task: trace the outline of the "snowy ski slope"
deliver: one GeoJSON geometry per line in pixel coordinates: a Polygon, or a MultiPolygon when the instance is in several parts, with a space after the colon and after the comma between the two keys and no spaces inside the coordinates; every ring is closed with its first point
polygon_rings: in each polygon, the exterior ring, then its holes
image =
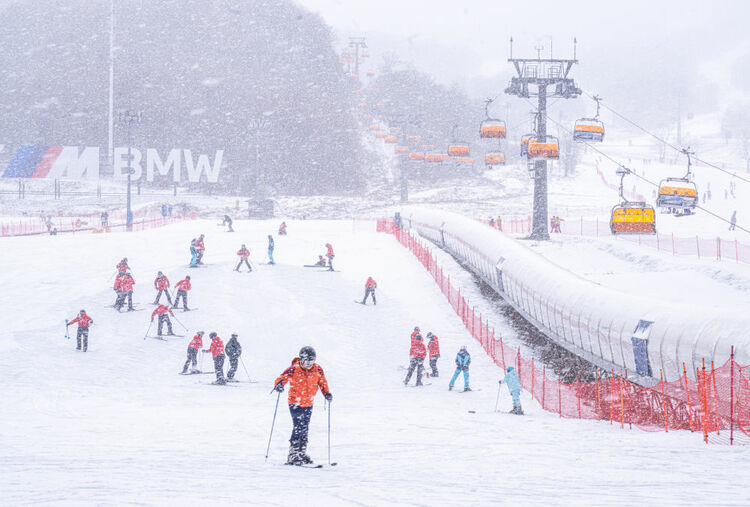
{"type": "MultiPolygon", "coordinates": [[[[287,505],[291,502],[325,505],[635,504],[676,504],[701,500],[725,505],[749,502],[744,484],[747,469],[742,450],[703,445],[693,434],[626,431],[603,422],[563,420],[544,412],[524,393],[525,418],[493,412],[501,372],[483,355],[420,264],[389,235],[373,233],[373,222],[331,221],[289,221],[288,237],[276,237],[276,266],[262,265],[267,234],[275,233],[277,222],[235,221],[236,233],[225,233],[211,219],[131,234],[6,238],[0,251],[0,303],[7,329],[0,339],[0,379],[3,383],[0,424],[0,504],[234,504],[287,505]],[[273,379],[286,367],[302,345],[314,345],[332,390],[332,456],[338,467],[313,470],[283,467],[291,424],[283,394],[268,463],[263,462],[276,396],[269,393],[273,379]],[[198,329],[217,332],[225,340],[236,331],[244,348],[243,359],[255,383],[223,387],[208,385],[210,375],[179,376],[188,340],[198,329]],[[153,279],[160,268],[174,283],[189,273],[193,280],[190,302],[198,311],[175,314],[192,331],[185,338],[167,341],[143,340],[154,298],[153,279]],[[408,336],[415,324],[441,337],[440,377],[421,389],[402,386],[409,345],[408,336]],[[127,255],[136,280],[135,301],[147,310],[120,314],[105,306],[114,301],[110,278],[120,258],[127,255]],[[74,338],[64,339],[64,321],[83,307],[94,318],[88,353],[75,352],[74,338]],[[448,392],[447,386],[455,354],[461,344],[469,345],[473,393],[448,392]],[[189,240],[205,232],[207,268],[187,270],[189,240]],[[300,267],[315,260],[327,241],[334,245],[336,274],[300,267]],[[252,274],[232,272],[241,242],[247,244],[257,268],[252,274]],[[379,283],[377,307],[356,305],[368,274],[379,283]]],[[[310,454],[317,462],[326,463],[326,414],[319,395],[311,423],[310,454]]],[[[510,409],[509,394],[500,390],[500,408],[510,409]]]]}

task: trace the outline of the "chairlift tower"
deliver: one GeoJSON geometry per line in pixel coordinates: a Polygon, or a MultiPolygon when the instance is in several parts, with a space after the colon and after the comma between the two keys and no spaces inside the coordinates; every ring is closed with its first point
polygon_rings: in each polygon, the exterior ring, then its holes
{"type": "MultiPolygon", "coordinates": [[[[505,89],[505,93],[527,99],[533,96],[538,97],[536,132],[538,139],[543,143],[546,139],[547,98],[555,98],[575,99],[581,94],[573,79],[568,77],[573,64],[579,63],[576,57],[576,39],[574,38],[574,52],[573,59],[541,58],[542,47],[537,47],[538,58],[513,58],[513,38],[510,37],[510,57],[507,61],[513,64],[518,76],[512,78],[509,86],[505,89]],[[531,88],[536,85],[536,92],[531,88]]],[[[548,221],[547,159],[538,159],[533,162],[534,185],[532,230],[529,239],[538,240],[549,240],[548,221]]]]}
{"type": "Polygon", "coordinates": [[[353,49],[354,59],[354,75],[359,76],[360,49],[367,49],[367,46],[365,42],[365,37],[349,37],[349,42],[348,46],[353,49]]]}

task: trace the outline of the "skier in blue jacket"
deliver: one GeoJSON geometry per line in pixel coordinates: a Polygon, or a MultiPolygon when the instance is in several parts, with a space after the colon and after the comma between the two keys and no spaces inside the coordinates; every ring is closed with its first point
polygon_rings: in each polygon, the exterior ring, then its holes
{"type": "Polygon", "coordinates": [[[508,366],[505,377],[498,382],[501,384],[506,384],[513,399],[513,409],[509,412],[518,415],[524,415],[520,401],[521,384],[520,379],[516,373],[513,366],[508,366]]]}
{"type": "Polygon", "coordinates": [[[467,346],[461,346],[460,351],[458,352],[455,360],[456,364],[456,369],[449,383],[449,390],[452,390],[455,382],[460,373],[463,372],[464,378],[464,392],[471,391],[469,384],[469,366],[471,361],[471,357],[467,350],[467,346]]]}

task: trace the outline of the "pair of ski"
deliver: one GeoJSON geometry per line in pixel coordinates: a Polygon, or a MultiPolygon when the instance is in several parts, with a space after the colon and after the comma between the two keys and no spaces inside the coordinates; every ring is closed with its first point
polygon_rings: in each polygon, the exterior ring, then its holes
{"type": "Polygon", "coordinates": [[[169,336],[177,338],[185,338],[185,335],[169,334],[166,335],[158,336],[148,336],[148,338],[157,339],[157,340],[166,341],[170,341],[164,336],[169,336]]]}
{"type": "MultiPolygon", "coordinates": [[[[322,464],[311,463],[309,464],[302,464],[284,463],[284,466],[295,466],[300,468],[304,468],[319,469],[324,467],[326,465],[322,464]]],[[[337,466],[338,462],[334,462],[327,465],[330,467],[337,466]]]]}
{"type": "MultiPolygon", "coordinates": [[[[142,311],[146,309],[142,308],[135,308],[135,307],[131,309],[126,309],[125,312],[142,311]]],[[[110,308],[117,309],[118,312],[119,313],[123,313],[121,309],[118,309],[113,305],[106,305],[105,308],[110,308]]]]}

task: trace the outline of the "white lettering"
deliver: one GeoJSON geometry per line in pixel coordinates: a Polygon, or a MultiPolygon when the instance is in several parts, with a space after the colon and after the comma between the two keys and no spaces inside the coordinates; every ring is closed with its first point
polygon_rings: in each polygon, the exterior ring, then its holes
{"type": "Polygon", "coordinates": [[[156,169],[161,176],[166,176],[171,168],[173,169],[173,180],[175,183],[179,183],[181,170],[180,157],[181,153],[179,149],[173,149],[170,151],[166,161],[163,163],[156,149],[147,149],[146,156],[146,165],[147,179],[150,183],[154,181],[154,169],[156,169]]]}
{"type": "Polygon", "coordinates": [[[85,147],[79,157],[79,148],[76,146],[64,146],[54,163],[46,177],[53,179],[58,179],[64,177],[75,179],[82,179],[85,173],[86,179],[93,180],[99,180],[99,147],[85,147]]]}
{"type": "Polygon", "coordinates": [[[188,174],[188,181],[195,183],[200,181],[201,173],[205,171],[208,183],[216,183],[218,179],[219,174],[223,157],[223,150],[217,150],[216,152],[213,166],[211,166],[208,156],[204,154],[199,155],[197,163],[194,166],[191,149],[183,150],[186,167],[188,174]]]}
{"type": "MultiPolygon", "coordinates": [[[[128,147],[117,147],[114,149],[113,172],[113,179],[127,179],[128,157],[128,147]]],[[[132,161],[131,165],[134,170],[134,172],[131,179],[137,180],[141,178],[142,174],[142,169],[141,165],[142,155],[138,149],[130,147],[132,161]]]]}

